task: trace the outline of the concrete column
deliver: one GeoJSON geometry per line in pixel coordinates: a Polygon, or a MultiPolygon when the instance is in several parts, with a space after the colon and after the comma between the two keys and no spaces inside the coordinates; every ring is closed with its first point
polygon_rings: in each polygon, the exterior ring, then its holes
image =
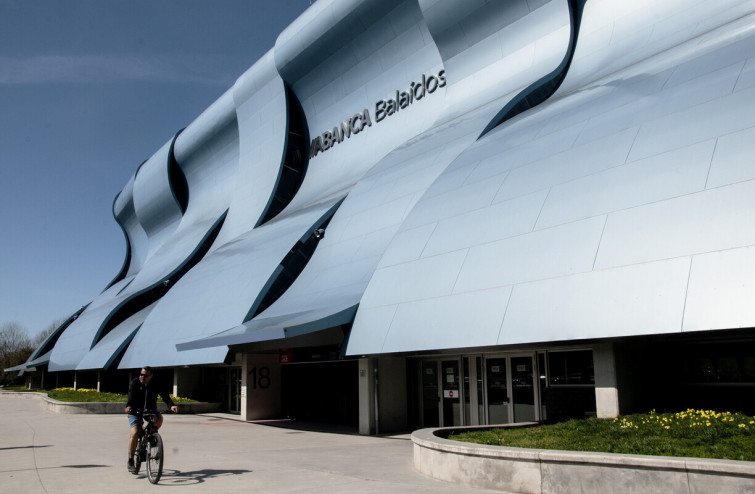
{"type": "Polygon", "coordinates": [[[78,372],[76,371],[74,371],[74,376],[73,389],[76,390],[78,389],[77,380],[78,376],[78,372]]]}
{"type": "Polygon", "coordinates": [[[245,354],[242,360],[241,413],[242,420],[256,420],[280,417],[282,404],[281,395],[281,381],[282,373],[277,354],[245,354]]]}
{"type": "Polygon", "coordinates": [[[406,368],[406,358],[383,357],[378,359],[377,363],[379,371],[378,390],[378,419],[379,433],[405,431],[408,426],[406,368]]]}
{"type": "Polygon", "coordinates": [[[97,385],[96,389],[98,393],[99,392],[101,391],[101,371],[98,370],[97,373],[97,385]]]}
{"type": "Polygon", "coordinates": [[[174,369],[173,376],[173,383],[172,390],[171,394],[176,397],[180,395],[178,394],[179,386],[179,369],[174,369]]]}
{"type": "Polygon", "coordinates": [[[358,393],[359,399],[359,433],[363,435],[375,434],[376,417],[375,402],[375,375],[376,363],[374,358],[360,358],[358,367],[359,377],[358,393]]]}
{"type": "Polygon", "coordinates": [[[593,348],[593,356],[595,379],[596,413],[598,418],[614,418],[618,416],[620,411],[619,406],[618,391],[613,344],[609,343],[595,345],[593,348]]]}

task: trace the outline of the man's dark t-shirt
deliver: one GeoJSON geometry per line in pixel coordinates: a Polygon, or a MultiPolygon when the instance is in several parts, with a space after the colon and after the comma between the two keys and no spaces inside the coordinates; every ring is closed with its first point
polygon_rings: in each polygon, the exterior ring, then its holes
{"type": "Polygon", "coordinates": [[[157,399],[158,393],[166,405],[171,408],[174,404],[170,397],[169,392],[156,386],[156,383],[145,384],[141,383],[138,377],[130,382],[128,393],[127,406],[131,407],[131,414],[137,414],[143,411],[155,411],[157,408],[157,399]]]}

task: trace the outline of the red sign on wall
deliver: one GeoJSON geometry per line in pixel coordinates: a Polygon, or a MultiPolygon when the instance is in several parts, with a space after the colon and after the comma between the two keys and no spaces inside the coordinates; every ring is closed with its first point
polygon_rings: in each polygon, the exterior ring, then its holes
{"type": "Polygon", "coordinates": [[[279,363],[288,363],[292,362],[293,358],[293,352],[291,348],[287,348],[289,349],[279,349],[279,363]]]}

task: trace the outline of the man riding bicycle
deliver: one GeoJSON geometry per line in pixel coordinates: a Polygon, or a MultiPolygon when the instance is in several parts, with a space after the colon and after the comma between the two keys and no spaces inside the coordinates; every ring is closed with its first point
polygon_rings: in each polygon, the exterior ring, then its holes
{"type": "Polygon", "coordinates": [[[153,369],[145,365],[141,370],[139,376],[131,381],[129,386],[127,404],[125,411],[128,415],[130,430],[130,436],[128,446],[128,458],[127,467],[130,473],[135,473],[135,467],[133,459],[143,422],[141,413],[154,413],[154,426],[159,429],[164,421],[157,408],[157,396],[159,395],[173,413],[177,413],[177,407],[173,402],[168,393],[158,387],[157,383],[153,382],[153,369]]]}

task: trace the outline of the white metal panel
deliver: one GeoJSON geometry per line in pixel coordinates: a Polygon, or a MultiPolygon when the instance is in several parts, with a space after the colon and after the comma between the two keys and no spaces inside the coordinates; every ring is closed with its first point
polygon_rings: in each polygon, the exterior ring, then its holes
{"type": "Polygon", "coordinates": [[[748,87],[752,87],[755,83],[755,58],[749,58],[746,62],[738,79],[735,87],[735,91],[738,91],[748,87]]]}
{"type": "Polygon", "coordinates": [[[755,260],[755,246],[695,256],[692,260],[687,298],[685,307],[683,331],[694,331],[727,328],[738,328],[755,326],[755,260]]]}
{"type": "Polygon", "coordinates": [[[424,258],[414,262],[386,267],[375,272],[370,283],[370,289],[362,299],[362,303],[369,307],[391,304],[395,304],[406,301],[443,296],[451,293],[460,269],[466,255],[466,251],[455,251],[447,254],[424,258]]]}
{"type": "Polygon", "coordinates": [[[477,246],[470,248],[454,288],[454,293],[458,293],[521,283],[547,278],[565,276],[580,272],[586,272],[592,269],[596,252],[604,224],[604,217],[595,217],[589,219],[502,240],[477,246]]]}
{"type": "Polygon", "coordinates": [[[717,139],[707,184],[708,189],[755,178],[755,127],[723,136],[717,139]]]}
{"type": "MultiPolygon", "coordinates": [[[[455,216],[449,215],[445,218],[438,221],[422,253],[423,258],[464,248],[482,245],[531,232],[534,227],[546,196],[546,191],[539,192],[455,216]]],[[[499,260],[495,260],[493,264],[499,264],[499,260]]]]}
{"type": "Polygon", "coordinates": [[[630,159],[635,160],[672,149],[692,144],[751,127],[755,125],[755,88],[748,88],[730,95],[680,111],[644,124],[641,129],[630,154],[630,159]]]}
{"type": "Polygon", "coordinates": [[[714,139],[706,142],[665,153],[632,163],[614,168],[557,186],[552,188],[538,220],[537,228],[543,228],[614,211],[630,208],[704,190],[715,143],[714,139]]]}
{"type": "MultiPolygon", "coordinates": [[[[567,140],[572,134],[555,133],[542,139],[533,140],[528,147],[542,146],[552,150],[552,154],[538,161],[513,168],[505,179],[496,198],[497,202],[546,188],[623,164],[630,150],[636,133],[636,129],[629,129],[599,140],[595,140],[580,146],[571,147],[559,152],[560,148],[570,144],[568,140],[559,144],[555,149],[546,147],[555,142],[553,137],[559,136],[567,140]]],[[[503,153],[500,159],[505,162],[509,153],[503,153]]],[[[513,163],[520,164],[514,155],[513,163]]],[[[497,138],[503,140],[503,135],[497,138]]]]}
{"type": "Polygon", "coordinates": [[[355,317],[348,343],[347,351],[349,355],[357,355],[381,353],[384,346],[384,342],[398,307],[397,305],[379,306],[372,306],[365,309],[361,305],[355,317]],[[353,328],[359,328],[356,332],[353,328]]]}
{"type": "Polygon", "coordinates": [[[689,257],[614,269],[598,271],[514,286],[497,344],[503,345],[529,342],[574,340],[612,336],[625,336],[645,334],[666,333],[673,330],[680,331],[690,262],[689,257]]]}
{"type": "Polygon", "coordinates": [[[397,232],[381,259],[378,268],[415,260],[419,259],[426,246],[428,240],[437,226],[434,224],[428,224],[417,228],[407,229],[397,232]]]}
{"type": "Polygon", "coordinates": [[[511,286],[497,289],[485,290],[448,297],[442,297],[400,304],[393,319],[381,351],[386,353],[406,351],[489,346],[496,345],[511,289],[511,286]],[[415,331],[417,327],[423,327],[423,332],[415,331]]]}
{"type": "Polygon", "coordinates": [[[751,245],[755,245],[755,231],[752,227],[755,222],[755,180],[646,205],[609,214],[596,262],[596,269],[684,256],[751,245]]]}
{"type": "Polygon", "coordinates": [[[436,195],[424,201],[414,209],[414,213],[406,222],[406,228],[412,228],[433,222],[437,222],[440,218],[459,215],[473,211],[491,204],[499,188],[499,183],[492,181],[486,181],[482,183],[472,184],[466,187],[450,191],[444,194],[436,195]]]}

